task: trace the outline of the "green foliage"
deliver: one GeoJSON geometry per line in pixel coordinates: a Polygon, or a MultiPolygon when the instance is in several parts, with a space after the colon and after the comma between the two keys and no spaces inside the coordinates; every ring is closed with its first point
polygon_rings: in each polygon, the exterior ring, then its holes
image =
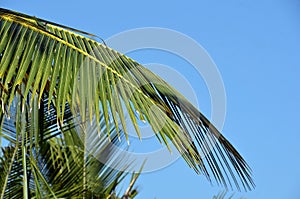
{"type": "MultiPolygon", "coordinates": [[[[66,117],[65,121],[62,125],[56,124],[55,110],[52,105],[49,110],[53,114],[48,114],[47,103],[47,99],[41,102],[42,105],[38,110],[37,105],[37,99],[31,111],[26,105],[24,111],[20,105],[10,110],[10,114],[17,118],[5,119],[2,128],[4,134],[10,132],[10,137],[15,139],[11,140],[8,146],[2,148],[2,155],[0,161],[0,184],[1,198],[118,198],[116,194],[116,188],[126,175],[125,173],[114,170],[107,166],[96,157],[97,154],[86,150],[86,139],[96,139],[102,144],[96,147],[101,153],[107,155],[107,161],[117,156],[118,164],[124,165],[126,161],[113,151],[112,144],[120,144],[117,140],[117,134],[115,129],[109,129],[110,133],[113,139],[109,141],[107,137],[103,135],[99,137],[97,133],[82,131],[79,124],[74,128],[76,119],[70,112],[68,106],[65,112],[66,117]],[[16,124],[14,129],[12,122],[16,124]],[[20,122],[21,118],[25,120],[20,122]]],[[[101,125],[101,131],[107,131],[105,126],[101,125]]],[[[99,123],[104,124],[102,121],[104,117],[101,117],[99,123]]],[[[131,191],[136,192],[131,186],[131,191]]]]}
{"type": "MultiPolygon", "coordinates": [[[[218,130],[190,103],[179,93],[159,77],[133,60],[90,38],[90,34],[47,21],[4,9],[0,9],[0,93],[1,109],[0,114],[1,124],[0,129],[1,137],[10,142],[8,147],[2,147],[0,188],[2,192],[1,196],[23,196],[40,198],[47,197],[69,197],[71,193],[76,197],[87,197],[94,195],[101,198],[113,195],[116,186],[123,177],[123,173],[114,171],[106,167],[95,158],[86,153],[86,127],[91,124],[94,130],[103,131],[95,146],[107,148],[103,143],[115,140],[123,136],[128,139],[127,126],[124,113],[128,113],[131,123],[135,126],[136,133],[140,136],[136,115],[138,113],[141,120],[146,121],[150,124],[159,141],[169,146],[169,141],[174,145],[188,164],[192,168],[198,173],[204,174],[210,181],[214,179],[217,183],[229,187],[243,188],[247,190],[254,186],[251,176],[251,170],[243,158],[218,130]]],[[[131,185],[124,197],[130,198],[137,194],[131,185]]],[[[108,159],[118,154],[113,153],[107,155],[108,159]]],[[[127,165],[120,160],[119,164],[127,165]]],[[[134,183],[137,177],[133,177],[134,183]]]]}

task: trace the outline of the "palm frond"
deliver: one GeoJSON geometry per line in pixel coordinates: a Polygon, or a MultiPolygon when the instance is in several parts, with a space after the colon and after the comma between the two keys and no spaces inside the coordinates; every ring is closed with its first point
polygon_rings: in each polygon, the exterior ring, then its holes
{"type": "MultiPolygon", "coordinates": [[[[126,166],[126,160],[115,151],[112,145],[119,145],[115,128],[107,130],[102,115],[100,115],[100,131],[110,131],[112,137],[111,141],[103,134],[99,137],[96,124],[83,131],[78,126],[82,124],[73,125],[76,115],[70,115],[69,105],[65,108],[65,119],[63,124],[53,124],[53,116],[57,114],[52,104],[49,110],[53,115],[48,115],[47,100],[43,98],[41,102],[41,108],[37,109],[37,100],[35,100],[31,110],[26,106],[22,113],[22,106],[17,106],[9,110],[12,117],[9,121],[15,121],[10,123],[4,123],[2,129],[11,129],[13,140],[9,142],[9,146],[2,148],[2,153],[0,160],[0,198],[70,198],[79,198],[84,196],[88,198],[118,198],[115,189],[122,181],[127,174],[120,171],[114,170],[106,165],[110,161],[117,161],[116,164],[122,165],[126,166]],[[96,140],[100,143],[94,146],[98,150],[87,150],[86,144],[83,140],[90,141],[96,140]],[[100,155],[107,157],[99,159],[100,155]],[[24,121],[20,121],[23,117],[24,121]]],[[[17,94],[13,102],[22,102],[21,96],[17,94]]]]}
{"type": "MultiPolygon", "coordinates": [[[[140,135],[135,112],[139,113],[140,119],[148,122],[160,141],[169,146],[169,140],[173,143],[186,161],[196,172],[201,172],[210,180],[215,179],[217,183],[229,187],[236,187],[240,189],[250,190],[254,185],[251,175],[251,170],[243,158],[229,142],[209,121],[206,117],[202,114],[178,92],[159,77],[133,60],[88,37],[84,32],[79,32],[73,29],[33,17],[0,8],[0,76],[1,100],[3,112],[9,115],[9,110],[16,93],[21,92],[23,101],[30,97],[29,107],[31,111],[36,95],[39,104],[46,93],[49,98],[48,107],[54,104],[57,123],[64,124],[66,105],[69,105],[72,113],[79,111],[82,121],[91,120],[95,116],[98,122],[102,113],[108,130],[111,120],[118,133],[120,128],[127,139],[128,137],[125,119],[125,113],[127,112],[138,135],[140,135]],[[23,86],[25,91],[20,91],[23,86]]],[[[22,104],[24,110],[25,103],[22,104]]]]}

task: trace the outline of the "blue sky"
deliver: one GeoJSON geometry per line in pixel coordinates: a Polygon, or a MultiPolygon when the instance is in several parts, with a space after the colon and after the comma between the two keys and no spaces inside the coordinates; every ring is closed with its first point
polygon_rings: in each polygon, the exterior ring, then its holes
{"type": "MultiPolygon", "coordinates": [[[[251,192],[235,194],[237,198],[242,196],[248,198],[280,198],[295,199],[300,198],[299,184],[300,172],[299,144],[300,134],[298,129],[300,108],[300,12],[300,2],[296,0],[264,0],[257,2],[246,0],[230,0],[223,2],[214,0],[208,1],[186,1],[179,3],[172,1],[104,1],[89,0],[81,1],[44,1],[30,0],[26,1],[2,0],[0,6],[32,15],[93,33],[105,39],[123,31],[135,28],[152,27],[159,27],[173,29],[189,36],[203,46],[215,62],[222,77],[226,91],[227,100],[226,105],[226,117],[223,133],[241,153],[252,168],[257,189],[251,192]]],[[[160,170],[142,175],[138,182],[140,193],[137,199],[154,198],[212,198],[221,188],[216,186],[212,186],[201,176],[197,176],[181,159],[173,164],[160,170]]],[[[196,91],[200,109],[209,117],[211,108],[210,99],[205,83],[200,79],[193,78],[193,74],[184,69],[189,65],[184,60],[164,52],[146,50],[128,54],[141,63],[159,63],[174,67],[174,69],[185,75],[196,91]]]]}

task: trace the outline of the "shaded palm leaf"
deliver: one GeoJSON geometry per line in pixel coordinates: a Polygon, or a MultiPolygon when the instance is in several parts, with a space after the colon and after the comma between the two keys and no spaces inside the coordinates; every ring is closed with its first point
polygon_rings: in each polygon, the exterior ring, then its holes
{"type": "Polygon", "coordinates": [[[236,150],[202,114],[177,91],[160,78],[133,60],[88,37],[84,32],[78,32],[73,29],[12,11],[1,9],[0,14],[1,18],[0,25],[0,77],[1,99],[3,111],[8,113],[16,92],[20,92],[21,87],[25,87],[22,96],[23,100],[30,98],[29,106],[30,110],[37,95],[39,104],[45,92],[50,99],[48,105],[54,104],[58,123],[64,123],[66,104],[68,104],[72,113],[79,111],[82,121],[91,120],[95,116],[98,122],[102,112],[108,130],[111,120],[118,131],[122,129],[126,138],[128,138],[127,126],[125,120],[125,113],[128,113],[138,135],[140,135],[135,112],[139,114],[141,120],[149,122],[158,139],[169,147],[168,141],[172,142],[189,165],[197,172],[202,172],[210,181],[212,176],[216,182],[225,186],[250,189],[254,186],[249,166],[236,150]]]}
{"type": "Polygon", "coordinates": [[[17,160],[17,157],[22,157],[21,155],[16,153],[20,153],[20,149],[19,151],[17,147],[4,147],[6,148],[2,148],[3,155],[0,160],[0,182],[1,194],[0,198],[22,198],[23,194],[22,171],[22,165],[19,158],[17,160]]]}
{"type": "MultiPolygon", "coordinates": [[[[75,116],[70,114],[69,105],[66,106],[64,123],[60,125],[56,123],[56,111],[52,104],[49,110],[52,114],[47,114],[48,110],[47,106],[48,100],[43,98],[41,102],[41,108],[37,108],[37,100],[34,100],[32,110],[26,105],[23,111],[21,106],[17,106],[10,108],[11,120],[6,119],[2,126],[5,135],[10,128],[10,137],[15,137],[9,142],[9,146],[2,148],[2,153],[0,160],[0,198],[109,198],[119,198],[116,193],[116,188],[122,181],[126,175],[126,173],[114,170],[105,165],[115,157],[117,160],[116,164],[125,165],[127,161],[124,157],[120,157],[112,147],[113,144],[121,144],[117,139],[117,134],[114,128],[107,130],[102,115],[99,122],[101,131],[110,132],[113,139],[110,140],[103,134],[99,137],[96,125],[89,127],[90,133],[85,128],[83,132],[80,128],[74,127],[75,116]],[[96,151],[87,151],[84,139],[97,140],[99,144],[95,145],[96,151]],[[106,157],[99,162],[99,154],[106,157]],[[25,121],[18,122],[22,117],[25,121]]],[[[22,101],[21,97],[22,91],[21,94],[17,94],[14,103],[22,101]]]]}

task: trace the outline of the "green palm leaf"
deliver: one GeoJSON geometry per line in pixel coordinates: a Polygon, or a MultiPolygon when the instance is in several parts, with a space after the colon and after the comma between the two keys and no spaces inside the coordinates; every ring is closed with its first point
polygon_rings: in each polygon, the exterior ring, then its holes
{"type": "MultiPolygon", "coordinates": [[[[22,113],[22,106],[11,106],[10,113],[13,117],[9,119],[6,118],[2,125],[3,135],[8,135],[15,138],[10,140],[9,146],[3,147],[0,160],[0,198],[104,198],[118,198],[116,192],[116,188],[122,181],[126,175],[126,173],[112,169],[104,164],[117,159],[117,164],[126,166],[127,161],[117,153],[111,145],[120,144],[117,140],[117,133],[115,128],[107,130],[102,114],[99,123],[102,136],[98,135],[96,123],[87,130],[81,131],[80,124],[74,124],[77,116],[71,115],[68,105],[65,110],[65,119],[62,125],[56,124],[56,111],[52,103],[49,110],[52,114],[47,114],[48,110],[47,105],[48,101],[43,99],[41,102],[41,108],[37,108],[37,100],[34,100],[31,112],[27,105],[22,113]],[[87,150],[84,140],[91,141],[96,140],[99,142],[94,146],[97,151],[87,150]],[[17,121],[21,118],[24,113],[26,121],[11,124],[9,121],[17,121]],[[112,138],[110,142],[103,132],[109,132],[112,138]],[[22,131],[21,124],[25,126],[23,135],[21,135],[22,131]],[[99,155],[106,157],[99,160],[99,155]]],[[[132,191],[136,193],[136,190],[132,186],[136,179],[134,179],[130,185],[132,191]]],[[[14,103],[19,100],[19,94],[17,94],[14,103]]]]}
{"type": "Polygon", "coordinates": [[[30,98],[28,109],[33,110],[34,100],[38,100],[39,105],[45,93],[49,98],[48,107],[54,105],[57,123],[64,124],[66,106],[69,106],[72,114],[79,112],[82,121],[92,121],[94,116],[98,122],[102,113],[108,130],[111,120],[118,131],[120,128],[128,140],[128,134],[125,119],[125,113],[128,113],[138,135],[140,135],[135,112],[139,113],[140,119],[149,122],[158,139],[169,147],[168,141],[172,142],[189,165],[197,172],[201,172],[210,180],[215,179],[217,183],[229,187],[243,188],[247,190],[254,186],[251,176],[251,170],[245,161],[237,151],[203,115],[177,91],[160,78],[133,60],[90,38],[86,33],[54,23],[8,10],[0,9],[0,81],[2,109],[8,116],[16,93],[21,93],[23,111],[26,105],[25,101],[30,98]],[[206,157],[201,156],[201,151],[206,157]]]}

